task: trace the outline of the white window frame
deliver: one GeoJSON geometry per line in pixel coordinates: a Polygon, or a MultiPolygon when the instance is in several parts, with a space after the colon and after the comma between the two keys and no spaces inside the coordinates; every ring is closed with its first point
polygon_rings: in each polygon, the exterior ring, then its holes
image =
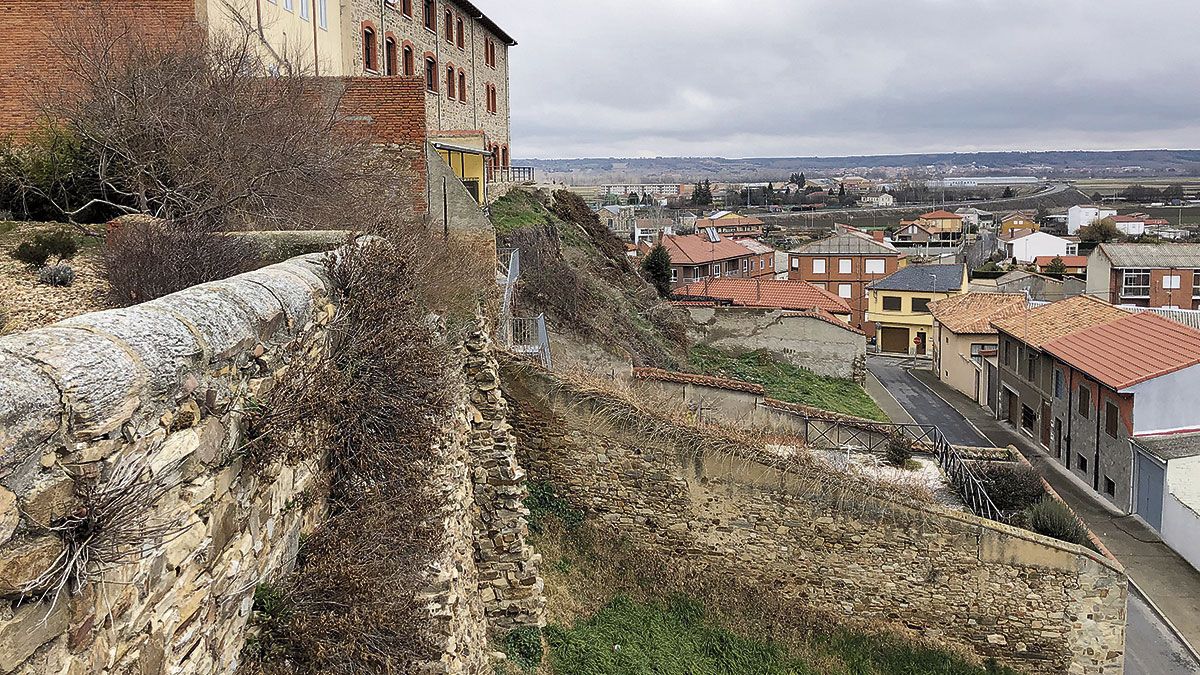
{"type": "Polygon", "coordinates": [[[814,258],[812,264],[812,272],[815,274],[827,274],[827,260],[823,258],[814,258]]]}
{"type": "Polygon", "coordinates": [[[766,260],[764,259],[760,259],[759,262],[759,270],[765,270],[766,266],[766,260]]]}
{"type": "Polygon", "coordinates": [[[299,18],[304,21],[310,21],[311,8],[310,4],[311,0],[299,0],[299,18]]]}
{"type": "Polygon", "coordinates": [[[317,6],[318,18],[318,26],[323,30],[328,30],[328,0],[318,0],[317,6]]]}
{"type": "Polygon", "coordinates": [[[711,265],[711,273],[714,278],[720,278],[722,275],[722,266],[719,262],[711,265]]]}
{"type": "Polygon", "coordinates": [[[867,259],[865,262],[865,273],[869,275],[880,275],[886,273],[886,261],[883,259],[867,259]]]}
{"type": "Polygon", "coordinates": [[[839,264],[839,274],[852,274],[853,270],[853,259],[839,259],[838,266],[839,264]]]}
{"type": "Polygon", "coordinates": [[[1151,272],[1149,269],[1137,268],[1126,268],[1122,272],[1121,296],[1131,298],[1148,298],[1150,294],[1151,284],[1151,272]],[[1131,278],[1140,282],[1144,277],[1145,285],[1139,283],[1135,286],[1130,284],[1131,278]],[[1136,294],[1130,290],[1136,290],[1136,294]]]}
{"type": "Polygon", "coordinates": [[[671,282],[673,283],[678,281],[678,269],[673,267],[671,269],[671,282]]]}
{"type": "Polygon", "coordinates": [[[286,11],[290,12],[294,12],[294,0],[283,0],[283,7],[286,11]]]}
{"type": "Polygon", "coordinates": [[[750,271],[750,265],[752,261],[748,259],[744,259],[742,262],[742,272],[745,273],[750,271]]]}
{"type": "Polygon", "coordinates": [[[800,258],[791,258],[791,269],[795,271],[799,271],[800,267],[800,258]]]}
{"type": "Polygon", "coordinates": [[[839,284],[838,294],[840,298],[847,299],[853,299],[853,288],[852,284],[839,284]]]}
{"type": "Polygon", "coordinates": [[[1162,279],[1162,286],[1164,290],[1180,290],[1182,276],[1177,274],[1175,275],[1165,275],[1162,279]]]}

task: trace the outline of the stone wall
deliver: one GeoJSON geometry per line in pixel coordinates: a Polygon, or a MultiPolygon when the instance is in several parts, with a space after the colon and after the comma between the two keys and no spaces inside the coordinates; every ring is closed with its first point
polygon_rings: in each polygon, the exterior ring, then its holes
{"type": "Polygon", "coordinates": [[[697,342],[703,345],[736,352],[765,351],[783,361],[823,376],[850,379],[862,383],[865,379],[866,335],[848,326],[843,327],[822,319],[779,310],[739,308],[716,308],[694,307],[688,309],[692,322],[692,333],[697,342]]]}
{"type": "Polygon", "coordinates": [[[1118,566],[1084,549],[935,506],[884,503],[864,494],[849,505],[811,494],[799,476],[747,456],[686,451],[663,433],[651,438],[614,426],[612,415],[596,413],[590,403],[550,375],[515,366],[503,371],[522,459],[535,481],[550,481],[566,498],[642,546],[685,558],[715,573],[749,577],[806,608],[855,620],[882,621],[1033,673],[1122,673],[1127,579],[1118,566]]]}
{"type": "MultiPolygon", "coordinates": [[[[130,308],[83,316],[40,330],[0,338],[0,596],[0,673],[37,673],[234,673],[247,637],[256,586],[279,579],[294,567],[301,537],[319,527],[326,515],[321,462],[277,463],[263,470],[246,469],[243,449],[254,440],[245,425],[248,410],[270,398],[275,383],[293,374],[301,364],[323,357],[327,329],[336,312],[322,254],[314,254],[130,308]],[[122,555],[90,567],[86,583],[55,598],[25,593],[28,584],[52,566],[72,539],[66,532],[74,518],[100,511],[90,485],[125,487],[119,491],[142,495],[105,531],[126,541],[122,555]]],[[[542,622],[542,585],[537,573],[538,558],[526,542],[525,477],[515,460],[515,446],[486,333],[480,329],[464,347],[465,386],[436,448],[444,460],[429,481],[445,496],[443,511],[430,516],[443,525],[440,545],[424,588],[400,589],[422,598],[443,656],[421,672],[486,673],[494,656],[488,635],[542,622]]]]}

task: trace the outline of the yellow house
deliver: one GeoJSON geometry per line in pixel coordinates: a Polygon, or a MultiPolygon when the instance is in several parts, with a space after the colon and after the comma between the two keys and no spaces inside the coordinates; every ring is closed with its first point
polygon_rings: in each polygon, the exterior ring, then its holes
{"type": "Polygon", "coordinates": [[[867,320],[876,324],[877,350],[885,353],[923,356],[929,354],[934,322],[929,304],[937,300],[967,293],[968,284],[966,265],[918,265],[906,267],[868,287],[869,301],[867,320]]]}
{"type": "Polygon", "coordinates": [[[962,234],[964,217],[941,209],[920,216],[916,222],[921,225],[924,229],[932,234],[962,234]]]}
{"type": "Polygon", "coordinates": [[[984,406],[989,404],[990,374],[985,362],[989,354],[996,351],[998,343],[998,330],[990,324],[994,320],[1016,315],[1026,311],[1028,302],[1024,294],[971,292],[936,301],[930,304],[934,322],[932,345],[932,368],[940,380],[984,406]]]}
{"type": "Polygon", "coordinates": [[[1006,215],[1001,221],[1000,230],[1001,236],[1012,233],[1014,231],[1027,230],[1031,232],[1036,232],[1040,231],[1041,226],[1036,220],[1036,216],[1022,212],[1014,212],[1006,215]]]}

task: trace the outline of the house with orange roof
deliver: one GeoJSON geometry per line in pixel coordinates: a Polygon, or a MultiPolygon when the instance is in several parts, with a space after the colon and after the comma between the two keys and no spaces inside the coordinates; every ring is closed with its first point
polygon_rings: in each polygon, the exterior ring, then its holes
{"type": "Polygon", "coordinates": [[[713,228],[721,236],[734,238],[763,236],[764,221],[751,216],[742,216],[736,213],[728,211],[718,211],[696,221],[695,226],[699,232],[707,228],[713,228]]]}
{"type": "Polygon", "coordinates": [[[1024,294],[989,293],[971,292],[934,301],[928,305],[933,317],[932,358],[932,369],[943,382],[968,396],[981,405],[987,406],[988,372],[985,355],[997,349],[998,332],[991,324],[992,320],[1011,316],[1028,310],[1028,300],[1024,294]]]}
{"type": "MultiPolygon", "coordinates": [[[[1192,394],[1200,389],[1200,331],[1149,312],[1130,314],[1055,338],[1043,344],[1043,352],[1050,357],[1053,379],[1051,414],[1063,428],[1063,444],[1059,460],[1103,497],[1125,513],[1136,513],[1158,530],[1163,528],[1166,469],[1171,460],[1183,458],[1178,446],[1168,455],[1154,453],[1160,438],[1200,433],[1200,409],[1192,394]]],[[[1193,457],[1200,457],[1200,443],[1193,442],[1193,457]]],[[[1200,479],[1200,465],[1193,476],[1200,479]]]]}
{"type": "Polygon", "coordinates": [[[1042,446],[1049,454],[1065,464],[1069,459],[1066,447],[1067,421],[1053,412],[1056,404],[1065,396],[1065,390],[1054,365],[1055,359],[1045,351],[1047,344],[1066,336],[1127,317],[1130,313],[1089,296],[1081,295],[1010,316],[991,320],[998,333],[997,371],[989,380],[995,391],[989,391],[989,406],[996,414],[998,419],[1004,420],[1042,446]]]}
{"type": "Polygon", "coordinates": [[[1050,273],[1050,269],[1054,266],[1056,260],[1060,260],[1065,269],[1060,273],[1072,275],[1086,275],[1088,262],[1088,257],[1079,255],[1043,255],[1035,257],[1034,264],[1040,274],[1050,273]]]}
{"type": "Polygon", "coordinates": [[[899,227],[893,234],[892,241],[899,246],[921,245],[951,247],[961,244],[964,230],[964,217],[944,210],[938,210],[921,215],[913,221],[901,221],[899,227]]]}
{"type": "Polygon", "coordinates": [[[748,307],[777,309],[795,312],[822,312],[846,323],[850,321],[852,309],[846,300],[806,281],[763,278],[752,279],[740,278],[705,279],[679,288],[672,293],[673,300],[694,306],[698,301],[720,307],[748,307]]]}
{"type": "Polygon", "coordinates": [[[660,241],[671,257],[672,287],[676,288],[706,279],[774,277],[775,272],[775,252],[773,248],[750,239],[739,241],[718,235],[710,236],[704,232],[691,235],[663,235],[660,241]]]}

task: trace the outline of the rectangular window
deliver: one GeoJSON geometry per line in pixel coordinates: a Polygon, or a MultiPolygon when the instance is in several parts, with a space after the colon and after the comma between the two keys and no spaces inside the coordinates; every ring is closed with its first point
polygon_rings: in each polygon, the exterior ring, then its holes
{"type": "Polygon", "coordinates": [[[888,311],[897,312],[902,311],[902,297],[886,296],[882,298],[882,306],[884,311],[888,311]]]}
{"type": "Polygon", "coordinates": [[[722,272],[720,264],[715,264],[711,266],[712,272],[713,277],[721,277],[722,272]]]}
{"type": "Polygon", "coordinates": [[[318,0],[317,8],[318,14],[318,24],[321,29],[328,30],[328,0],[318,0]]]}
{"type": "Polygon", "coordinates": [[[291,12],[294,10],[294,4],[295,0],[283,0],[283,6],[286,11],[291,12]]]}
{"type": "Polygon", "coordinates": [[[1021,425],[1023,429],[1029,432],[1033,432],[1036,422],[1036,413],[1032,408],[1026,405],[1022,405],[1021,416],[1021,425]]]}
{"type": "Polygon", "coordinates": [[[1088,460],[1085,456],[1081,454],[1077,454],[1077,458],[1076,467],[1077,469],[1086,473],[1088,470],[1088,460]]]}
{"type": "Polygon", "coordinates": [[[812,270],[814,274],[825,274],[827,269],[827,262],[825,259],[817,258],[812,260],[812,270]]]}
{"type": "Polygon", "coordinates": [[[749,270],[750,261],[748,260],[743,260],[742,263],[742,271],[744,272],[748,272],[749,270]]]}
{"type": "Polygon", "coordinates": [[[912,313],[930,313],[929,304],[931,300],[927,298],[912,298],[912,313]]]}
{"type": "Polygon", "coordinates": [[[983,366],[983,361],[982,352],[991,349],[995,349],[996,345],[991,345],[979,343],[975,343],[971,345],[971,359],[976,365],[983,366]]]}
{"type": "Polygon", "coordinates": [[[673,267],[671,270],[671,282],[676,282],[678,279],[678,269],[673,267]]]}
{"type": "Polygon", "coordinates": [[[401,0],[401,10],[403,14],[407,17],[411,18],[413,15],[413,7],[412,0],[401,0]]]}
{"type": "Polygon", "coordinates": [[[853,297],[852,286],[851,284],[839,284],[839,297],[846,299],[849,299],[853,297]]]}
{"type": "Polygon", "coordinates": [[[1148,298],[1150,294],[1150,280],[1151,274],[1149,269],[1126,269],[1123,273],[1123,279],[1121,295],[1128,298],[1148,298]]]}
{"type": "Polygon", "coordinates": [[[299,0],[300,4],[300,10],[299,15],[301,19],[306,21],[310,19],[310,0],[299,0]]]}
{"type": "Polygon", "coordinates": [[[853,269],[853,259],[839,259],[839,274],[851,274],[853,269]]]}
{"type": "Polygon", "coordinates": [[[886,269],[885,260],[879,259],[869,259],[865,261],[865,272],[869,275],[877,275],[884,274],[886,269]]]}
{"type": "Polygon", "coordinates": [[[1002,360],[1003,365],[1011,368],[1012,364],[1012,345],[1010,341],[1006,339],[1001,340],[1002,360]]]}
{"type": "Polygon", "coordinates": [[[1091,391],[1085,384],[1081,384],[1078,391],[1078,414],[1086,419],[1090,418],[1091,402],[1090,404],[1091,391]]]}
{"type": "Polygon", "coordinates": [[[438,88],[438,77],[436,61],[434,59],[426,57],[426,85],[428,90],[432,92],[437,92],[438,88]]]}
{"type": "Polygon", "coordinates": [[[1181,277],[1178,275],[1168,275],[1163,277],[1163,290],[1179,290],[1181,287],[1181,277]]]}
{"type": "Polygon", "coordinates": [[[766,264],[766,260],[764,259],[760,259],[759,264],[759,270],[765,270],[766,264]]]}
{"type": "Polygon", "coordinates": [[[798,271],[800,267],[800,262],[799,258],[791,258],[791,270],[798,271]]]}
{"type": "Polygon", "coordinates": [[[1193,298],[1200,298],[1200,271],[1195,271],[1193,277],[1193,298]]]}
{"type": "Polygon", "coordinates": [[[1038,362],[1038,357],[1037,353],[1027,349],[1026,356],[1026,370],[1025,379],[1031,382],[1035,382],[1037,374],[1038,362]]]}
{"type": "Polygon", "coordinates": [[[1114,481],[1109,477],[1105,476],[1105,493],[1111,497],[1115,497],[1115,493],[1116,485],[1114,481]]]}
{"type": "Polygon", "coordinates": [[[1111,402],[1107,402],[1106,407],[1105,430],[1106,434],[1113,438],[1117,438],[1119,434],[1120,412],[1118,406],[1111,402]]]}
{"type": "Polygon", "coordinates": [[[1054,371],[1054,394],[1055,398],[1060,399],[1064,398],[1065,394],[1065,377],[1063,371],[1056,368],[1054,371]]]}

